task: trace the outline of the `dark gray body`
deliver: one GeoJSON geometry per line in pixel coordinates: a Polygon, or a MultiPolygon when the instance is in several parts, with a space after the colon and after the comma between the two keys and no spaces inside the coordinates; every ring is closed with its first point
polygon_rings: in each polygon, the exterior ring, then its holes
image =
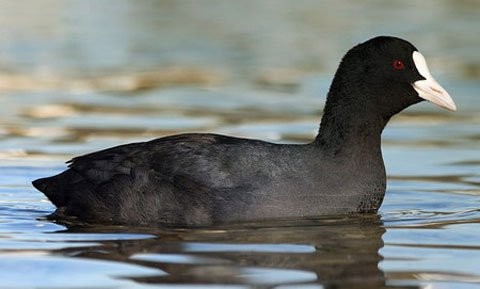
{"type": "Polygon", "coordinates": [[[314,217],[319,215],[376,212],[381,204],[385,191],[386,179],[381,150],[381,133],[391,117],[407,107],[423,100],[412,86],[413,82],[424,79],[416,69],[411,55],[417,49],[406,41],[392,37],[377,37],[354,47],[342,59],[329,91],[318,135],[312,143],[303,145],[278,144],[211,134],[189,134],[172,136],[141,143],[129,144],[108,149],[72,159],[69,169],[59,175],[34,181],[33,185],[47,196],[58,208],[57,215],[74,216],[86,221],[134,224],[206,225],[225,222],[314,217]],[[399,70],[391,66],[399,58],[405,63],[404,69],[399,70]]]}
{"type": "Polygon", "coordinates": [[[55,205],[64,213],[92,221],[122,223],[151,224],[205,225],[224,222],[262,220],[279,218],[308,217],[330,214],[361,212],[375,212],[381,203],[385,190],[385,172],[380,151],[370,147],[343,155],[328,155],[315,143],[303,145],[283,145],[254,140],[242,139],[210,134],[187,134],[157,139],[149,142],[124,145],[73,159],[69,169],[45,183],[45,187],[41,188],[55,205]]]}

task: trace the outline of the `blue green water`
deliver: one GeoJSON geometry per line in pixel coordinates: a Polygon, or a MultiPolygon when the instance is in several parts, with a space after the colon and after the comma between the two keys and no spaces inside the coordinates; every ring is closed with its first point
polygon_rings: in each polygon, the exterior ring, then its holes
{"type": "Polygon", "coordinates": [[[0,288],[461,288],[480,288],[480,53],[480,4],[475,1],[285,1],[45,1],[0,1],[0,281],[0,288]],[[60,172],[65,168],[64,162],[73,156],[114,145],[183,132],[214,132],[265,139],[276,142],[306,142],[315,136],[328,86],[340,58],[354,44],[380,34],[396,35],[409,40],[426,56],[431,72],[456,101],[459,111],[453,114],[426,103],[414,106],[393,119],[383,134],[383,150],[388,176],[387,195],[378,215],[326,217],[313,220],[292,220],[288,222],[256,223],[199,229],[170,229],[57,224],[43,218],[55,209],[43,195],[31,187],[30,180],[60,172]]]}

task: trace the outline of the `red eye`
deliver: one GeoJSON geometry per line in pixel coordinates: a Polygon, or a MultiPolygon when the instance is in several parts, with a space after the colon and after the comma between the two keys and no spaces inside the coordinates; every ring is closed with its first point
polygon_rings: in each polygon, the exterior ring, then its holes
{"type": "Polygon", "coordinates": [[[400,60],[394,60],[393,63],[393,67],[398,70],[404,69],[405,68],[404,63],[400,60]]]}

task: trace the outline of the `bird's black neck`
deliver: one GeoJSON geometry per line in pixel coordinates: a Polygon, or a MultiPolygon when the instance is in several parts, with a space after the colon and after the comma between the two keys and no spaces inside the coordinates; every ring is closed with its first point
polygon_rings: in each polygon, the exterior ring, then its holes
{"type": "Polygon", "coordinates": [[[373,153],[375,154],[380,152],[381,138],[381,134],[389,119],[378,114],[378,109],[367,101],[368,98],[372,99],[369,90],[364,87],[358,86],[352,87],[351,80],[343,80],[336,77],[333,82],[328,95],[323,114],[319,131],[314,143],[319,146],[327,153],[335,155],[342,154],[349,155],[354,154],[373,153]]]}

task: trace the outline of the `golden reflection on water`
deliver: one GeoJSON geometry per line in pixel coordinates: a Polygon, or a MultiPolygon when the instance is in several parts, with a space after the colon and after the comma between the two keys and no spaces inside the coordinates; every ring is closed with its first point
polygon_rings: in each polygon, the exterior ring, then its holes
{"type": "Polygon", "coordinates": [[[163,87],[185,85],[210,86],[221,84],[224,77],[220,73],[199,69],[184,67],[173,67],[159,69],[155,71],[149,71],[133,73],[118,73],[110,75],[98,75],[94,77],[86,78],[75,78],[54,74],[45,74],[31,75],[6,73],[0,74],[0,91],[14,91],[18,90],[35,91],[47,91],[58,90],[78,92],[89,91],[132,92],[163,87]]]}

